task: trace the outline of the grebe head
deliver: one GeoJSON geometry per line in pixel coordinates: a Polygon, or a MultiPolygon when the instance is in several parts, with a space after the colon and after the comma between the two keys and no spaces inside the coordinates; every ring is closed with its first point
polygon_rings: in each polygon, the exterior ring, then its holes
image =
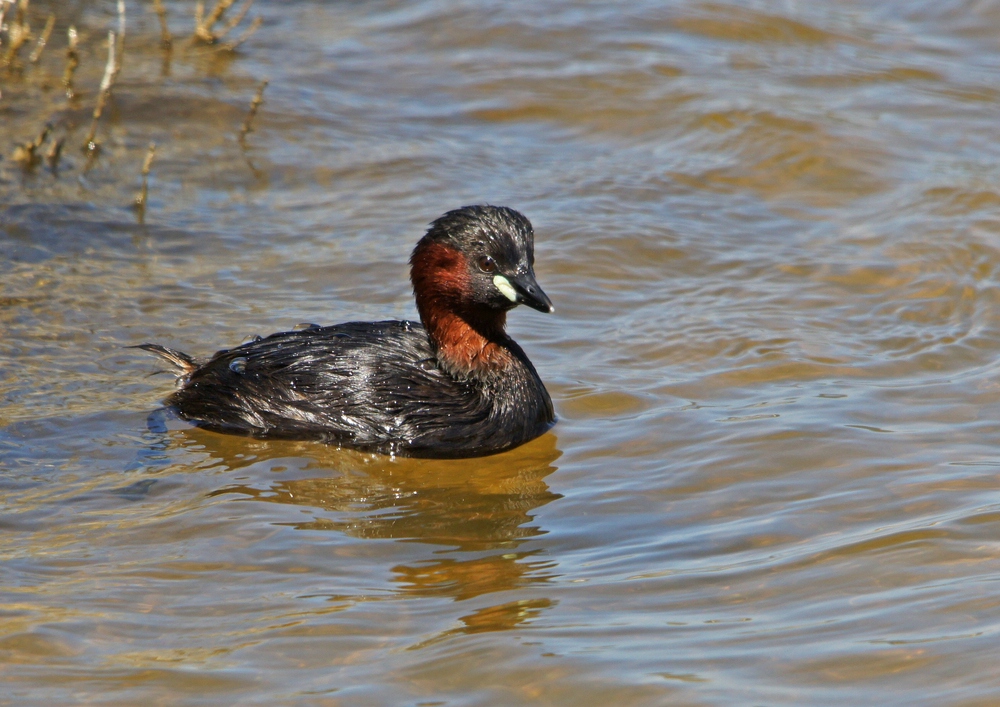
{"type": "Polygon", "coordinates": [[[433,222],[427,233],[418,243],[411,257],[411,278],[421,318],[427,323],[428,316],[443,308],[474,320],[495,317],[502,328],[505,312],[522,303],[542,312],[554,312],[551,301],[537,283],[533,270],[533,228],[526,217],[511,208],[481,205],[469,206],[448,212],[433,222]]]}

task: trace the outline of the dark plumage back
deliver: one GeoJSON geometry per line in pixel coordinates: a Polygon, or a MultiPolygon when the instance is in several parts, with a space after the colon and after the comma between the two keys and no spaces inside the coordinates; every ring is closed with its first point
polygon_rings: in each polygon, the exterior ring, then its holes
{"type": "Polygon", "coordinates": [[[502,451],[537,435],[551,424],[553,416],[547,393],[539,406],[537,376],[524,369],[484,391],[473,382],[456,380],[439,369],[422,326],[411,322],[388,321],[371,323],[359,322],[278,334],[220,353],[189,375],[183,387],[167,399],[182,416],[213,430],[256,436],[319,440],[359,449],[416,456],[472,456],[502,451]],[[491,403],[499,398],[508,402],[499,408],[491,403]]]}

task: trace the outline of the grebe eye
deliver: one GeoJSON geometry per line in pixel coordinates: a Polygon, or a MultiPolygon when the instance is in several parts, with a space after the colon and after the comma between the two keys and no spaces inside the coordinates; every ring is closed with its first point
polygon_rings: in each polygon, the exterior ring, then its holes
{"type": "Polygon", "coordinates": [[[495,260],[489,256],[483,256],[479,258],[478,263],[480,270],[486,273],[491,273],[495,272],[497,268],[495,260]]]}

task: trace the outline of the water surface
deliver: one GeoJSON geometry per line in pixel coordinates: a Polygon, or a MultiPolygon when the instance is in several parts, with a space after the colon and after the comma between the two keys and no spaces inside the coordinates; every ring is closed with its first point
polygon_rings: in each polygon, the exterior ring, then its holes
{"type": "Polygon", "coordinates": [[[129,3],[123,68],[100,129],[101,153],[89,163],[80,147],[106,57],[103,36],[117,25],[114,3],[35,3],[30,14],[36,32],[54,10],[57,30],[38,64],[0,73],[0,592],[0,703],[17,704],[609,705],[994,704],[1000,699],[1000,483],[1000,190],[1000,4],[989,2],[610,3],[257,1],[263,27],[234,55],[188,45],[191,7],[167,2],[175,48],[164,51],[149,3],[129,3]],[[407,253],[433,217],[465,203],[509,204],[536,225],[536,271],[557,312],[513,311],[509,326],[549,386],[561,421],[552,432],[518,450],[484,459],[438,462],[365,455],[315,444],[250,440],[200,431],[153,413],[173,385],[155,360],[122,347],[151,340],[198,355],[301,323],[415,317],[407,279],[407,253]],[[12,154],[49,120],[68,143],[58,168],[22,169],[12,154]],[[82,29],[77,98],[68,101],[60,86],[68,23],[82,29]],[[131,207],[148,142],[158,143],[144,220],[131,207]],[[265,103],[244,145],[237,138],[252,96],[266,77],[265,103]]]}

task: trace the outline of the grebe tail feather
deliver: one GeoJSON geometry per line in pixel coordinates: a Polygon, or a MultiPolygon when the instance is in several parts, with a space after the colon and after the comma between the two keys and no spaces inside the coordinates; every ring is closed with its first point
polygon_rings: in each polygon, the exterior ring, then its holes
{"type": "Polygon", "coordinates": [[[199,364],[196,360],[187,354],[161,345],[149,343],[125,347],[145,350],[153,353],[159,356],[168,362],[178,370],[178,377],[183,377],[188,375],[198,368],[199,364]]]}

